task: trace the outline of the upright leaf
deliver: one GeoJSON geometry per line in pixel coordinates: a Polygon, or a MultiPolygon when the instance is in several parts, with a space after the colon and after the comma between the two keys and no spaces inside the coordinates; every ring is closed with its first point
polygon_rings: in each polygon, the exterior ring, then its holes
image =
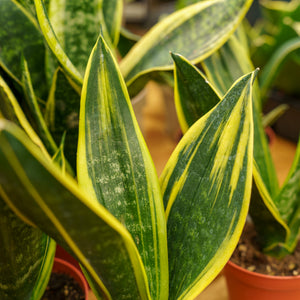
{"type": "Polygon", "coordinates": [[[60,143],[64,134],[66,134],[64,150],[67,160],[75,171],[76,169],[76,158],[78,139],[79,110],[80,104],[80,95],[73,87],[73,83],[65,74],[61,68],[58,68],[54,73],[49,95],[46,106],[45,116],[45,120],[54,139],[57,145],[60,143]]]}
{"type": "Polygon", "coordinates": [[[169,52],[179,53],[194,63],[198,62],[207,57],[224,43],[234,31],[245,15],[253,0],[229,0],[225,1],[219,0],[202,1],[174,13],[165,18],[152,28],[131,50],[126,56],[121,63],[121,69],[126,81],[129,86],[140,76],[153,71],[171,69],[172,63],[169,52]]]}
{"type": "Polygon", "coordinates": [[[102,15],[101,4],[103,0],[76,1],[56,0],[51,0],[49,5],[48,16],[56,36],[65,53],[76,67],[80,74],[83,76],[90,53],[95,43],[100,32],[101,23],[104,22],[101,18],[102,15]]]}
{"type": "Polygon", "coordinates": [[[43,37],[33,16],[20,4],[12,0],[1,0],[0,11],[0,66],[20,84],[22,76],[21,61],[22,54],[27,60],[29,67],[33,74],[32,79],[33,85],[39,97],[44,97],[47,91],[46,83],[43,66],[45,65],[44,59],[45,55],[45,49],[43,37]]]}
{"type": "Polygon", "coordinates": [[[64,69],[77,84],[82,85],[82,75],[75,65],[70,59],[64,50],[64,48],[59,41],[57,37],[50,21],[48,17],[46,9],[45,4],[42,0],[34,0],[38,21],[41,29],[50,49],[51,49],[53,53],[64,69]]]}
{"type": "Polygon", "coordinates": [[[237,81],[218,105],[194,124],[186,133],[176,148],[166,166],[161,177],[161,185],[166,209],[170,274],[170,299],[193,299],[208,285],[229,259],[237,243],[246,219],[250,199],[252,176],[253,142],[252,95],[252,86],[255,75],[250,73],[237,81]],[[218,222],[221,218],[223,222],[218,222]]]}
{"type": "Polygon", "coordinates": [[[38,132],[46,147],[49,152],[53,155],[57,151],[57,146],[50,133],[48,128],[46,124],[38,103],[35,93],[32,86],[31,75],[29,71],[27,61],[22,57],[22,85],[25,96],[29,107],[32,114],[34,118],[35,123],[37,126],[38,132]]]}
{"type": "Polygon", "coordinates": [[[124,28],[121,28],[120,33],[119,39],[117,47],[120,55],[122,56],[120,57],[124,57],[138,40],[140,39],[140,36],[133,33],[129,31],[124,28]]]}
{"type": "Polygon", "coordinates": [[[16,125],[5,120],[0,120],[0,184],[1,194],[5,193],[6,197],[4,199],[22,219],[36,226],[53,238],[61,245],[75,256],[85,269],[95,293],[105,299],[126,299],[130,296],[134,299],[150,299],[147,280],[142,263],[134,242],[128,232],[121,223],[116,220],[103,206],[94,203],[90,197],[85,196],[73,179],[66,175],[50,161],[45,159],[38,149],[16,125]]]}
{"type": "Polygon", "coordinates": [[[172,54],[175,65],[174,73],[175,91],[175,104],[181,128],[184,133],[201,117],[205,114],[220,101],[220,97],[199,69],[196,68],[180,55],[172,54]]]}
{"type": "Polygon", "coordinates": [[[105,22],[108,34],[110,37],[112,43],[115,47],[118,43],[120,34],[122,20],[123,10],[123,1],[117,0],[102,0],[102,9],[105,22]]]}
{"type": "Polygon", "coordinates": [[[3,183],[0,178],[0,269],[0,298],[3,300],[20,299],[25,300],[36,299],[40,299],[47,285],[52,269],[52,265],[55,252],[55,243],[48,237],[38,229],[30,226],[22,221],[14,214],[3,200],[6,195],[1,187],[3,183]]]}
{"type": "Polygon", "coordinates": [[[166,299],[168,292],[168,276],[167,253],[166,226],[161,194],[155,169],[136,121],[125,84],[119,71],[118,66],[104,40],[100,37],[91,54],[86,73],[81,97],[77,171],[79,184],[91,198],[105,206],[129,231],[134,239],[146,269],[152,298],[157,299],[166,299]]]}
{"type": "MultiPolygon", "coordinates": [[[[254,167],[253,171],[254,181],[251,198],[250,214],[255,221],[257,231],[262,238],[262,244],[264,249],[271,248],[280,240],[285,240],[288,233],[288,229],[273,201],[279,191],[279,187],[275,167],[272,160],[261,117],[262,111],[261,104],[260,91],[257,85],[254,85],[253,99],[254,143],[254,167]]],[[[235,80],[240,75],[249,71],[253,68],[252,63],[249,57],[249,51],[240,42],[237,35],[233,35],[227,43],[217,52],[207,59],[202,63],[210,82],[215,85],[218,90],[224,93],[229,86],[230,82],[235,80]]]]}
{"type": "MultiPolygon", "coordinates": [[[[251,71],[254,67],[250,59],[249,54],[245,46],[241,44],[235,35],[234,35],[222,48],[207,59],[202,64],[209,81],[213,84],[220,93],[224,94],[233,82],[240,76],[251,71]]],[[[279,189],[275,168],[271,157],[261,117],[262,112],[261,103],[261,99],[259,87],[255,84],[253,93],[254,99],[253,103],[254,107],[253,111],[254,125],[254,156],[257,163],[258,170],[271,196],[276,195],[279,189]]]]}
{"type": "Polygon", "coordinates": [[[0,111],[3,117],[9,120],[14,122],[19,125],[22,126],[25,131],[34,143],[39,146],[42,151],[43,151],[45,155],[48,155],[47,151],[40,138],[33,129],[31,125],[28,121],[26,117],[17,100],[12,92],[1,76],[0,77],[0,111]]]}

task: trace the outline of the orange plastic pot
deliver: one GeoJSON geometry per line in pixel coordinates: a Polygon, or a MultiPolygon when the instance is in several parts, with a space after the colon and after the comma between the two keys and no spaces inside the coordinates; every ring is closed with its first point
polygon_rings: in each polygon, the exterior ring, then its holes
{"type": "Polygon", "coordinates": [[[224,274],[225,276],[230,300],[300,300],[300,276],[272,276],[251,272],[238,266],[230,261],[229,260],[224,269],[224,274]]]}
{"type": "Polygon", "coordinates": [[[58,273],[62,273],[68,275],[76,280],[82,289],[85,295],[85,299],[88,299],[88,296],[89,288],[86,280],[82,273],[73,265],[70,263],[62,259],[55,257],[53,266],[52,271],[53,272],[58,273]]]}

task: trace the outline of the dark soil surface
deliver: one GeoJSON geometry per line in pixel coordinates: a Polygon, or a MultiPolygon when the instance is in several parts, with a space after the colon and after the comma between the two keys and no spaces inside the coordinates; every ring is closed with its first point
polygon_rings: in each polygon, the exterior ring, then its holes
{"type": "Polygon", "coordinates": [[[300,275],[300,244],[299,242],[293,255],[289,255],[280,260],[263,254],[259,249],[259,245],[256,241],[256,234],[254,230],[253,225],[247,223],[244,230],[237,247],[231,258],[231,261],[240,266],[250,271],[256,272],[269,275],[278,276],[295,276],[300,275]]]}
{"type": "Polygon", "coordinates": [[[84,300],[85,296],[83,291],[78,283],[71,277],[65,274],[57,273],[52,273],[48,285],[44,294],[42,298],[42,300],[84,300]]]}

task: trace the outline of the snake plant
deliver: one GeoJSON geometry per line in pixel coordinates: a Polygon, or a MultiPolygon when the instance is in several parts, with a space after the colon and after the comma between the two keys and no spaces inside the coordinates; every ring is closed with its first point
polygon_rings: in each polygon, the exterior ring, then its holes
{"type": "Polygon", "coordinates": [[[1,299],[39,299],[47,283],[55,249],[54,239],[79,261],[92,289],[99,299],[192,299],[206,287],[220,271],[232,253],[240,235],[248,210],[251,187],[253,144],[252,90],[255,72],[240,77],[227,92],[223,99],[191,128],[176,148],[159,179],[134,115],[128,91],[136,93],[149,78],[162,79],[171,72],[173,65],[169,51],[181,52],[197,63],[210,55],[227,40],[243,18],[252,1],[243,0],[215,1],[202,1],[173,14],[160,22],[132,47],[119,64],[115,57],[121,42],[126,40],[126,34],[121,28],[122,1],[89,1],[82,5],[78,1],[1,0],[0,5],[0,180],[1,228],[0,293],[1,299]],[[186,39],[193,46],[186,47],[186,39]]]}
{"type": "MultiPolygon", "coordinates": [[[[266,94],[265,88],[272,86],[274,75],[283,59],[283,54],[274,56],[266,66],[262,67],[259,84],[255,84],[253,94],[254,98],[253,107],[254,131],[254,158],[253,175],[254,181],[249,212],[259,237],[258,240],[264,253],[280,258],[293,252],[299,239],[299,204],[300,186],[299,182],[300,166],[300,142],[298,145],[293,164],[285,181],[280,188],[264,130],[262,114],[262,99],[266,94]]],[[[205,74],[180,55],[173,55],[176,66],[175,93],[175,99],[181,127],[184,132],[200,117],[216,105],[233,82],[243,74],[254,68],[247,45],[244,28],[240,27],[238,31],[232,36],[225,45],[200,64],[205,74]]]]}

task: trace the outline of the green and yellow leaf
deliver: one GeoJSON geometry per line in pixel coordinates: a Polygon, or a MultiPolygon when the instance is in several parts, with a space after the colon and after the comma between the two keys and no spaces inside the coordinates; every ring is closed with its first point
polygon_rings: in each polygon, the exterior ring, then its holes
{"type": "Polygon", "coordinates": [[[183,133],[187,131],[189,127],[193,125],[197,120],[205,114],[220,101],[220,97],[208,81],[203,73],[180,55],[176,54],[171,54],[175,64],[174,73],[174,91],[175,105],[179,122],[183,133]]]}
{"type": "MultiPolygon", "coordinates": [[[[262,247],[265,249],[273,249],[278,241],[284,241],[289,233],[287,226],[275,205],[274,200],[279,191],[279,186],[275,168],[272,159],[261,116],[262,113],[260,91],[257,85],[254,85],[254,90],[253,95],[254,99],[253,104],[254,138],[254,172],[253,170],[254,181],[251,198],[250,213],[256,225],[256,230],[262,238],[262,247]]],[[[253,67],[252,63],[249,57],[249,52],[245,45],[239,41],[238,35],[233,35],[227,43],[217,52],[207,59],[202,63],[209,80],[223,94],[229,86],[230,82],[235,80],[241,75],[250,71],[253,67]]]]}
{"type": "MultiPolygon", "coordinates": [[[[34,0],[38,21],[41,29],[49,47],[52,51],[55,56],[69,76],[78,84],[81,85],[82,83],[82,70],[78,70],[77,66],[73,63],[64,49],[64,45],[62,45],[58,38],[48,17],[45,5],[42,0],[34,0]]],[[[82,57],[80,54],[78,65],[81,61],[82,57]]],[[[67,22],[66,26],[71,26],[67,22]]],[[[71,2],[74,3],[74,1],[71,2]]]]}
{"type": "Polygon", "coordinates": [[[130,51],[121,62],[121,71],[126,80],[126,84],[130,87],[139,77],[153,71],[172,69],[172,61],[170,57],[169,52],[179,53],[194,63],[199,62],[211,54],[223,44],[224,44],[237,27],[245,15],[253,0],[214,0],[212,1],[201,1],[176,12],[165,18],[152,28],[130,51]]]}
{"type": "Polygon", "coordinates": [[[50,158],[46,149],[44,145],[39,137],[33,129],[26,117],[17,100],[7,84],[0,75],[0,112],[3,118],[5,118],[21,126],[25,131],[34,143],[40,147],[44,154],[50,158]]]}
{"type": "Polygon", "coordinates": [[[161,193],[158,180],[154,166],[134,115],[125,83],[121,75],[116,62],[102,37],[100,37],[91,54],[87,68],[82,91],[80,114],[77,171],[79,184],[90,198],[106,207],[129,231],[135,242],[140,254],[147,273],[151,295],[153,299],[166,299],[168,294],[168,275],[167,252],[166,225],[161,193]]]}
{"type": "Polygon", "coordinates": [[[185,134],[173,153],[165,168],[161,177],[161,184],[166,211],[168,240],[170,280],[170,299],[194,299],[213,279],[221,270],[231,255],[237,243],[247,216],[251,192],[253,148],[252,88],[255,73],[251,73],[240,78],[217,105],[193,125],[185,134]]]}
{"type": "Polygon", "coordinates": [[[41,111],[33,88],[31,79],[31,75],[28,68],[28,64],[25,58],[22,56],[22,83],[23,91],[29,107],[34,119],[35,123],[37,126],[38,132],[43,142],[49,153],[53,155],[57,150],[57,146],[50,133],[43,116],[41,111]]]}
{"type": "Polygon", "coordinates": [[[0,183],[1,193],[6,195],[5,200],[18,216],[28,223],[38,227],[74,255],[84,268],[96,293],[105,299],[128,299],[128,295],[135,299],[150,299],[148,284],[144,268],[139,253],[131,236],[122,224],[118,221],[102,206],[86,196],[71,177],[62,174],[61,170],[43,156],[38,149],[24,133],[17,126],[10,122],[2,119],[0,123],[0,183]]]}
{"type": "Polygon", "coordinates": [[[7,196],[1,187],[3,181],[0,179],[0,269],[0,297],[2,300],[21,299],[23,300],[40,299],[46,288],[52,269],[52,265],[56,248],[55,242],[48,237],[38,229],[30,226],[26,224],[15,215],[3,200],[7,196]]]}
{"type": "Polygon", "coordinates": [[[45,54],[45,47],[42,34],[35,19],[30,12],[25,9],[21,4],[13,0],[2,0],[0,7],[0,45],[1,49],[0,54],[0,66],[15,80],[21,85],[22,72],[21,63],[21,56],[25,57],[32,72],[32,79],[33,85],[37,93],[38,97],[43,97],[47,92],[46,80],[43,67],[45,64],[44,60],[45,54]]]}
{"type": "Polygon", "coordinates": [[[117,46],[119,39],[121,29],[123,12],[123,1],[117,0],[102,0],[102,10],[105,23],[108,34],[112,43],[112,45],[117,46]]]}

